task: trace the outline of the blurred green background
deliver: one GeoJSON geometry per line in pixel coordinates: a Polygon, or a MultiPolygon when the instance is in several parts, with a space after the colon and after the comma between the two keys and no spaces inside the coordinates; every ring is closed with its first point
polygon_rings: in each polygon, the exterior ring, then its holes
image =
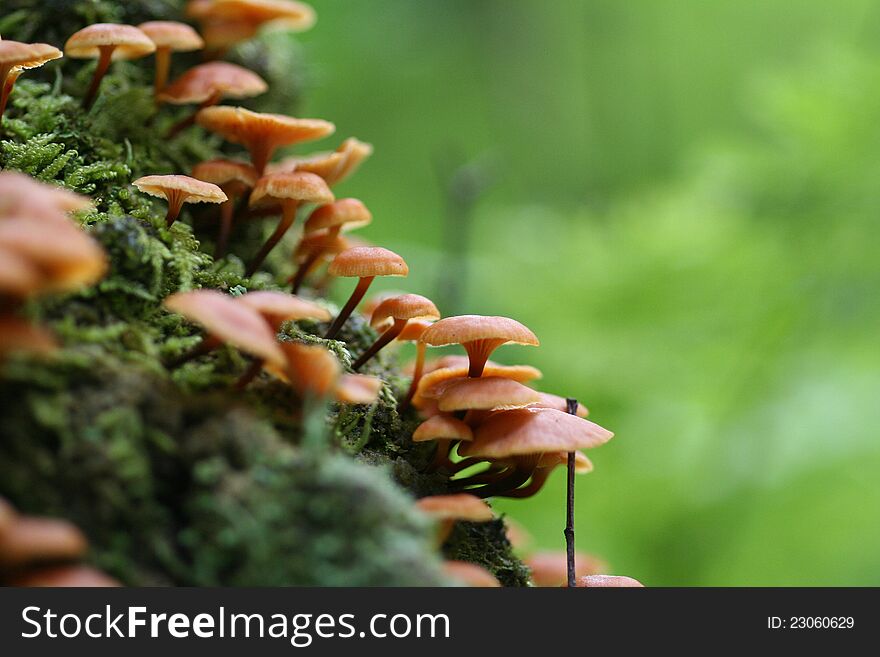
{"type": "MultiPolygon", "coordinates": [[[[314,0],[320,19],[314,30],[299,37],[309,86],[300,114],[335,120],[340,138],[351,134],[376,144],[376,155],[339,193],[363,198],[377,218],[364,236],[405,255],[413,274],[386,286],[432,295],[445,313],[509,314],[531,327],[543,341],[540,349],[504,348],[495,353],[498,361],[531,363],[544,370],[543,389],[577,397],[591,408],[591,418],[616,432],[614,441],[591,454],[597,470],[577,481],[578,548],[609,560],[614,571],[654,585],[880,585],[880,302],[880,5],[866,0],[626,0],[465,0],[349,2],[314,0]]],[[[538,547],[563,549],[564,477],[560,470],[537,497],[497,505],[533,532],[538,547]]]]}

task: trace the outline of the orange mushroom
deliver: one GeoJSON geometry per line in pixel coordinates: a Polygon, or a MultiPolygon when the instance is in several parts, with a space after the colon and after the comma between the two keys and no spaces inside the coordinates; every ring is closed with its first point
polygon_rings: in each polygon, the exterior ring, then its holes
{"type": "MultiPolygon", "coordinates": [[[[333,240],[344,230],[350,230],[368,225],[372,220],[372,215],[363,203],[357,199],[351,198],[344,198],[319,207],[311,214],[304,227],[304,236],[320,232],[326,236],[328,243],[332,244],[333,240]]],[[[320,246],[316,246],[299,266],[292,280],[292,292],[296,294],[307,274],[324,253],[320,246]]]]}
{"type": "Polygon", "coordinates": [[[285,342],[280,345],[286,357],[285,367],[279,368],[269,365],[267,369],[287,382],[303,397],[317,397],[321,398],[331,396],[341,403],[360,404],[367,404],[375,402],[381,389],[382,383],[380,379],[359,375],[342,374],[341,366],[335,356],[322,346],[285,342]]]}
{"type": "Polygon", "coordinates": [[[0,175],[0,215],[30,217],[41,219],[57,217],[66,220],[65,213],[85,210],[91,207],[92,203],[90,199],[58,186],[37,181],[28,175],[12,171],[2,171],[0,175]]]}
{"type": "Polygon", "coordinates": [[[37,356],[44,356],[53,352],[58,346],[56,340],[49,332],[26,321],[12,316],[0,316],[0,361],[10,354],[17,353],[25,353],[37,356]]]}
{"type": "Polygon", "coordinates": [[[380,276],[407,276],[409,271],[407,264],[399,255],[386,249],[378,247],[356,247],[343,252],[336,256],[329,266],[328,273],[334,276],[358,277],[359,281],[349,299],[328,330],[325,339],[334,339],[345,322],[360,302],[375,277],[380,276]]]}
{"type": "Polygon", "coordinates": [[[23,71],[40,67],[48,62],[63,57],[62,52],[56,47],[43,43],[26,44],[13,41],[0,41],[0,119],[4,113],[7,103],[15,83],[23,71]]]}
{"type": "Polygon", "coordinates": [[[446,380],[437,392],[438,408],[444,412],[471,410],[487,410],[521,408],[532,404],[541,397],[538,392],[511,379],[500,377],[489,377],[473,378],[466,377],[446,380]]]}
{"type": "Polygon", "coordinates": [[[357,371],[387,344],[398,337],[405,328],[410,320],[432,320],[440,318],[440,314],[434,303],[425,297],[413,294],[405,294],[388,299],[379,305],[374,312],[370,324],[375,328],[387,327],[384,331],[374,342],[352,365],[352,370],[357,371]]]}
{"type": "Polygon", "coordinates": [[[281,217],[275,230],[266,241],[246,269],[246,276],[252,276],[294,223],[297,211],[302,203],[328,203],[333,201],[333,194],[321,178],[313,174],[296,172],[287,174],[269,174],[258,180],[250,196],[249,206],[255,207],[268,204],[281,204],[281,217]]]}
{"type": "Polygon", "coordinates": [[[600,575],[588,575],[578,579],[576,585],[579,588],[644,588],[643,584],[637,580],[626,576],[600,575]]]}
{"type": "Polygon", "coordinates": [[[261,176],[275,151],[279,147],[320,139],[333,133],[335,126],[331,123],[318,119],[300,119],[277,114],[257,113],[240,107],[218,106],[201,109],[196,116],[196,123],[208,130],[220,135],[228,141],[241,144],[250,151],[252,163],[261,176]]]}
{"type": "Polygon", "coordinates": [[[484,501],[472,495],[464,493],[456,494],[434,495],[421,498],[415,502],[417,508],[438,522],[437,544],[442,545],[448,538],[454,526],[457,521],[476,522],[487,522],[495,519],[492,510],[484,501]]]}
{"type": "Polygon", "coordinates": [[[222,203],[227,201],[228,197],[217,185],[181,175],[149,175],[135,180],[132,184],[145,194],[166,199],[168,207],[166,215],[166,224],[169,228],[178,217],[184,203],[222,203]]]}
{"type": "Polygon", "coordinates": [[[236,202],[256,184],[258,175],[251,165],[236,161],[221,159],[215,159],[198,164],[193,168],[192,175],[196,179],[217,185],[228,198],[220,206],[220,224],[213,258],[218,259],[224,256],[226,252],[234,218],[236,202]]]}
{"type": "Polygon", "coordinates": [[[511,318],[474,315],[464,315],[441,319],[424,332],[420,340],[430,346],[440,346],[452,344],[461,344],[468,354],[469,360],[468,376],[473,377],[481,376],[488,358],[495,349],[503,344],[510,343],[534,346],[539,346],[538,338],[526,327],[511,318]]]}
{"type": "Polygon", "coordinates": [[[416,357],[414,362],[412,379],[410,385],[404,398],[400,403],[397,411],[402,412],[409,406],[416,391],[423,374],[426,352],[426,344],[420,341],[420,339],[424,332],[433,322],[426,320],[411,320],[397,338],[400,341],[410,341],[416,343],[416,357]]]}
{"type": "MultiPolygon", "coordinates": [[[[322,262],[331,260],[338,254],[355,246],[351,239],[340,235],[333,237],[326,230],[303,235],[293,253],[293,259],[297,264],[298,270],[305,260],[313,259],[312,266],[303,273],[303,279],[313,272],[322,262]],[[310,257],[316,251],[320,252],[318,256],[314,258],[310,257]]],[[[292,275],[288,282],[293,283],[294,277],[292,275]]]]}
{"type": "Polygon", "coordinates": [[[63,52],[69,57],[81,59],[97,59],[98,63],[90,86],[83,100],[83,107],[89,110],[97,95],[102,80],[112,61],[142,58],[156,51],[156,46],[144,32],[134,26],[108,23],[95,23],[75,32],[66,42],[63,52]]]}
{"type": "Polygon", "coordinates": [[[421,423],[413,432],[412,441],[417,442],[436,441],[437,445],[434,458],[428,467],[429,471],[450,464],[449,455],[454,445],[461,441],[472,441],[474,438],[472,429],[467,424],[451,415],[439,412],[421,423]]]}
{"type": "Polygon", "coordinates": [[[191,52],[204,48],[204,41],[194,29],[187,24],[174,21],[149,21],[139,25],[138,28],[147,35],[156,46],[155,59],[154,94],[158,96],[166,86],[170,69],[172,52],[191,52]]]}
{"type": "MultiPolygon", "coordinates": [[[[413,405],[421,409],[427,400],[437,399],[446,381],[467,377],[469,369],[467,357],[445,357],[439,360],[444,364],[449,363],[455,366],[433,368],[422,376],[413,399],[413,405]],[[461,361],[465,364],[458,365],[461,361]],[[464,358],[459,362],[458,358],[464,358]]],[[[485,376],[509,378],[520,383],[526,383],[541,378],[542,374],[538,369],[531,366],[523,365],[506,366],[487,361],[483,374],[485,376]]]]}
{"type": "Polygon", "coordinates": [[[495,588],[502,586],[495,576],[483,567],[473,563],[461,561],[445,561],[443,566],[445,572],[448,577],[464,586],[482,588],[495,588]]]}
{"type": "Polygon", "coordinates": [[[334,151],[314,154],[307,156],[292,156],[270,166],[272,172],[282,172],[303,171],[313,173],[320,176],[332,187],[350,177],[373,152],[373,145],[360,141],[355,138],[348,138],[334,151]]]}

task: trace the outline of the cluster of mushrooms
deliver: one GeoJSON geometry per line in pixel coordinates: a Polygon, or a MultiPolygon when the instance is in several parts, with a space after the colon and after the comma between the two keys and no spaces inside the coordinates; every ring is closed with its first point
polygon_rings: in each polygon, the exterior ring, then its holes
{"type": "MultiPolygon", "coordinates": [[[[252,359],[234,385],[243,389],[259,376],[272,377],[292,387],[301,399],[327,400],[342,404],[375,404],[385,384],[380,378],[358,372],[391,343],[412,342],[417,346],[409,389],[397,391],[400,413],[417,413],[422,419],[411,440],[432,443],[436,449],[427,470],[447,474],[450,493],[419,499],[418,508],[438,521],[437,543],[442,546],[456,521],[485,522],[495,519],[484,498],[500,496],[521,498],[536,494],[556,467],[568,464],[570,472],[588,473],[593,466],[580,450],[596,447],[611,439],[612,433],[586,419],[587,408],[571,400],[540,392],[527,385],[542,373],[528,365],[501,365],[488,360],[497,347],[507,344],[538,346],[539,340],[525,325],[506,317],[467,315],[442,318],[435,304],[421,294],[388,293],[362,302],[375,277],[407,277],[408,267],[401,255],[350,237],[347,232],[371,223],[372,215],[362,200],[336,197],[332,189],[353,174],[372,151],[372,146],[351,137],[332,151],[272,161],[277,149],[325,138],[336,130],[331,122],[265,113],[219,104],[222,100],[252,97],[267,90],[267,83],[249,69],[215,59],[265,26],[299,31],[314,24],[315,14],[307,5],[287,0],[191,0],[186,12],[201,28],[170,21],[153,21],[137,26],[96,23],[70,36],[63,51],[68,57],[97,59],[95,74],[82,102],[88,109],[99,94],[101,79],[113,60],[155,56],[155,103],[195,106],[195,110],[172,127],[168,139],[197,126],[245,148],[249,160],[219,159],[200,163],[187,175],[147,175],[132,182],[142,192],[167,201],[166,226],[172,226],[186,203],[218,203],[215,258],[225,257],[235,223],[247,219],[277,217],[276,228],[246,266],[246,276],[255,274],[301,216],[307,217],[292,255],[296,272],[286,281],[290,291],[252,291],[236,296],[216,290],[199,289],[172,294],[162,305],[201,328],[201,342],[167,365],[172,369],[222,348],[234,348],[252,359]],[[342,363],[330,349],[345,325],[359,306],[379,336],[371,346],[342,363]],[[334,317],[323,304],[296,295],[308,279],[316,291],[338,276],[358,279],[350,298],[334,317]],[[168,83],[172,52],[203,50],[208,60],[168,83]],[[326,324],[322,337],[307,344],[290,340],[282,325],[302,320],[326,324]],[[460,344],[467,356],[447,355],[428,362],[426,348],[460,344]]],[[[0,281],[4,295],[2,325],[14,321],[6,314],[23,295],[35,292],[28,276],[42,282],[54,274],[47,290],[99,279],[106,265],[102,258],[72,268],[45,261],[56,244],[67,245],[80,256],[96,247],[62,215],[82,207],[79,197],[55,189],[39,207],[5,207],[5,194],[0,199],[0,227],[0,281]],[[69,241],[55,240],[32,252],[27,246],[15,246],[17,231],[26,245],[28,228],[58,224],[73,235],[69,241]]],[[[62,55],[50,46],[3,41],[0,47],[0,80],[5,70],[4,104],[20,72],[62,55]]],[[[493,576],[474,564],[447,562],[450,577],[475,585],[499,585],[493,576]]],[[[628,586],[627,578],[598,578],[591,572],[577,582],[583,586],[628,586]]]]}

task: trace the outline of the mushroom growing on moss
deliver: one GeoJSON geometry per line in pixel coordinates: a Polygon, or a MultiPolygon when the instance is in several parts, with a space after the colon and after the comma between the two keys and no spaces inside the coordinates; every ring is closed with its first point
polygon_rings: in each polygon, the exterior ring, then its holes
{"type": "Polygon", "coordinates": [[[325,339],[334,339],[348,318],[366,293],[374,278],[378,276],[395,276],[406,277],[409,272],[408,266],[401,256],[389,250],[379,247],[356,247],[343,252],[336,256],[329,266],[328,273],[334,276],[351,277],[358,277],[359,281],[344,307],[337,316],[325,335],[325,339]]]}
{"type": "Polygon", "coordinates": [[[217,185],[228,198],[220,206],[220,224],[213,258],[218,259],[225,255],[235,215],[235,206],[238,200],[256,184],[258,175],[251,165],[241,162],[222,159],[216,159],[197,164],[192,171],[192,176],[199,180],[217,185]]]}
{"type": "Polygon", "coordinates": [[[228,141],[241,144],[249,150],[254,167],[261,176],[275,151],[280,147],[319,139],[334,133],[335,127],[332,123],[318,119],[301,119],[282,115],[253,112],[242,107],[217,106],[201,109],[196,116],[196,123],[208,130],[221,136],[228,141]]]}
{"type": "Polygon", "coordinates": [[[468,377],[481,377],[488,358],[497,347],[507,343],[535,346],[539,345],[538,339],[527,327],[512,319],[504,317],[472,315],[464,315],[441,319],[425,331],[420,340],[430,346],[440,346],[452,344],[461,344],[465,349],[469,358],[468,377]]]}
{"type": "MultiPolygon", "coordinates": [[[[443,363],[451,366],[433,368],[422,376],[413,399],[413,405],[421,409],[427,400],[436,400],[439,396],[448,381],[467,377],[469,369],[466,357],[449,357],[442,358],[443,363]],[[458,365],[459,358],[463,359],[464,364],[458,365]]],[[[542,374],[536,367],[524,365],[500,365],[488,360],[483,371],[483,376],[490,377],[502,377],[522,383],[527,383],[541,378],[542,374]]]]}
{"type": "Polygon", "coordinates": [[[492,510],[483,500],[470,494],[458,493],[459,494],[436,495],[424,497],[416,501],[416,507],[422,512],[430,516],[438,522],[437,541],[438,545],[442,545],[448,538],[454,526],[457,521],[476,522],[490,522],[494,517],[492,510]]]}
{"type": "Polygon", "coordinates": [[[388,299],[381,303],[372,314],[371,325],[378,330],[384,327],[384,331],[374,342],[351,366],[354,371],[358,370],[385,346],[398,337],[405,328],[410,320],[432,320],[439,319],[440,313],[432,301],[420,295],[412,294],[405,294],[388,299]]]}
{"type": "Polygon", "coordinates": [[[139,178],[131,183],[143,193],[167,200],[166,226],[170,227],[177,219],[184,203],[222,203],[228,200],[227,195],[217,185],[181,175],[152,175],[139,178]]]}
{"type": "Polygon", "coordinates": [[[156,46],[155,57],[154,94],[158,95],[165,87],[168,79],[173,52],[191,52],[204,48],[204,40],[192,27],[184,23],[173,21],[149,21],[141,24],[137,27],[147,35],[156,46]]]}
{"type": "Polygon", "coordinates": [[[0,118],[2,118],[11,93],[15,83],[23,71],[40,67],[48,62],[63,57],[62,52],[57,48],[48,44],[42,43],[27,44],[13,41],[0,41],[0,118]]]}
{"type": "MultiPolygon", "coordinates": [[[[336,255],[356,246],[351,239],[341,235],[332,236],[326,231],[318,231],[313,233],[303,235],[296,247],[293,254],[293,260],[297,265],[297,272],[305,260],[311,260],[312,264],[308,269],[304,270],[302,275],[304,279],[318,268],[322,262],[331,261],[336,255]],[[311,258],[315,252],[319,253],[315,258],[311,258]]],[[[293,276],[288,280],[291,284],[295,281],[293,276]]]]}
{"type": "Polygon", "coordinates": [[[275,230],[261,247],[246,269],[246,276],[252,276],[294,223],[298,209],[302,204],[311,203],[321,204],[332,202],[334,197],[324,180],[314,174],[293,172],[288,174],[269,174],[258,180],[250,196],[249,205],[253,206],[281,204],[281,217],[275,230]]]}
{"type": "Polygon", "coordinates": [[[65,213],[82,211],[91,207],[92,203],[89,198],[52,184],[40,182],[25,174],[12,171],[2,171],[0,175],[0,215],[12,216],[31,217],[41,220],[55,217],[66,220],[65,213]]]}
{"type": "Polygon", "coordinates": [[[83,107],[89,110],[97,95],[102,80],[112,61],[136,59],[152,54],[156,50],[156,46],[145,33],[136,27],[128,25],[105,23],[95,23],[75,32],[67,41],[64,48],[64,54],[69,57],[80,59],[98,59],[91,85],[83,99],[83,107]]]}
{"type": "Polygon", "coordinates": [[[412,439],[414,443],[433,441],[437,443],[434,457],[428,469],[433,470],[444,465],[450,465],[449,455],[454,445],[461,441],[472,441],[474,437],[471,427],[462,421],[449,414],[439,413],[432,416],[420,424],[413,432],[412,439]]]}
{"type": "Polygon", "coordinates": [[[354,138],[348,138],[334,151],[314,154],[306,156],[292,156],[270,166],[273,172],[305,171],[321,176],[327,182],[328,186],[332,187],[350,177],[373,152],[372,145],[354,138]]]}

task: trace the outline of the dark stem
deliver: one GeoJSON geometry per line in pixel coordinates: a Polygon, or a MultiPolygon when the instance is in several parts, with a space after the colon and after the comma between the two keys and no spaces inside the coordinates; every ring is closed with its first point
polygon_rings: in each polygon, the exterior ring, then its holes
{"type": "Polygon", "coordinates": [[[83,100],[83,108],[86,110],[90,109],[97,95],[102,80],[110,65],[112,54],[116,46],[100,46],[100,56],[89,88],[83,100]]]}
{"type": "Polygon", "coordinates": [[[220,342],[211,336],[205,336],[201,342],[188,351],[170,360],[165,362],[166,369],[172,370],[177,368],[192,360],[208,354],[220,346],[220,342]]]}
{"type": "Polygon", "coordinates": [[[243,391],[247,386],[260,372],[264,363],[263,359],[258,358],[253,361],[234,384],[233,389],[236,391],[243,391]]]}
{"type": "Polygon", "coordinates": [[[297,202],[293,201],[285,201],[283,205],[283,214],[275,230],[261,248],[249,265],[245,275],[248,277],[252,276],[259,268],[269,254],[281,240],[293,224],[296,216],[297,202]]]}
{"type": "Polygon", "coordinates": [[[306,277],[314,265],[323,254],[323,250],[317,249],[309,254],[305,260],[300,264],[292,280],[291,293],[297,294],[306,277]]]}
{"type": "MultiPolygon", "coordinates": [[[[564,533],[566,541],[567,565],[567,579],[568,587],[576,587],[575,554],[574,511],[574,499],[575,453],[569,451],[567,461],[567,496],[566,525],[564,533]]],[[[567,412],[572,415],[577,415],[578,403],[576,399],[566,398],[567,412]]]]}
{"type": "Polygon", "coordinates": [[[220,208],[220,215],[221,219],[214,255],[215,260],[222,258],[226,252],[233,221],[235,209],[235,202],[233,197],[229,196],[228,200],[223,203],[220,208]]]}
{"type": "Polygon", "coordinates": [[[400,334],[407,324],[407,320],[395,320],[393,325],[380,336],[373,343],[352,365],[352,370],[356,372],[383,348],[392,341],[400,334]]]}
{"type": "Polygon", "coordinates": [[[356,287],[346,304],[343,308],[330,327],[325,335],[325,339],[334,339],[348,318],[360,302],[367,291],[374,277],[370,276],[360,278],[356,287]]]}

